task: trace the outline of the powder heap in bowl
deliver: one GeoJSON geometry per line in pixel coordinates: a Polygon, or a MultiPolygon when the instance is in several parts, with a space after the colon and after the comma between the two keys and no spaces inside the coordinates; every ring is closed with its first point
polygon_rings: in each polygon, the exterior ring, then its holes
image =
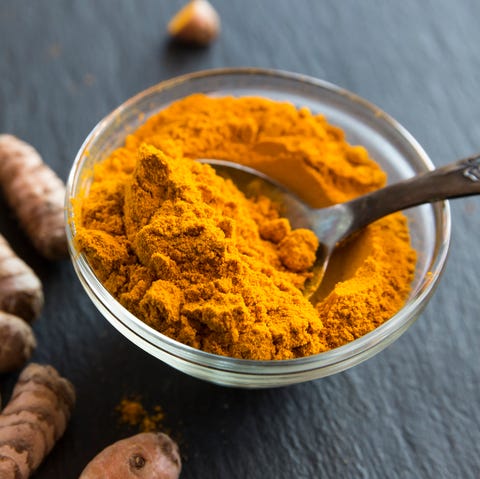
{"type": "Polygon", "coordinates": [[[75,241],[79,250],[84,252],[100,281],[121,304],[150,326],[183,343],[215,354],[248,359],[289,359],[320,353],[355,339],[380,325],[400,308],[407,297],[415,266],[415,252],[411,249],[406,218],[399,212],[371,225],[350,241],[335,255],[322,285],[317,305],[310,303],[301,292],[314,261],[318,242],[311,231],[291,228],[288,220],[280,217],[278,205],[263,196],[248,198],[230,181],[218,176],[210,166],[193,160],[200,158],[216,158],[245,164],[265,173],[301,195],[306,202],[319,207],[347,200],[382,186],[386,176],[362,147],[349,145],[344,138],[343,132],[307,110],[261,98],[212,98],[198,94],[176,102],[152,117],[107,158],[97,165],[88,195],[76,199],[77,224],[75,241]]]}

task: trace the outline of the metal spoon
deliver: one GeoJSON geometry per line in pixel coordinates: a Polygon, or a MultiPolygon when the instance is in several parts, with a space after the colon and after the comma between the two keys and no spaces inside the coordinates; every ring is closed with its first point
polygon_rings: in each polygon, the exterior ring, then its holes
{"type": "Polygon", "coordinates": [[[289,218],[293,227],[304,227],[312,229],[319,240],[320,245],[318,249],[312,278],[307,281],[304,292],[305,296],[311,299],[321,283],[330,258],[336,246],[351,235],[376,220],[395,212],[425,203],[451,198],[480,194],[480,153],[442,167],[385,187],[347,202],[320,209],[309,208],[295,196],[275,181],[258,171],[239,164],[221,160],[205,159],[199,161],[211,164],[220,175],[231,179],[248,197],[253,184],[254,191],[265,194],[283,205],[282,215],[289,218]]]}

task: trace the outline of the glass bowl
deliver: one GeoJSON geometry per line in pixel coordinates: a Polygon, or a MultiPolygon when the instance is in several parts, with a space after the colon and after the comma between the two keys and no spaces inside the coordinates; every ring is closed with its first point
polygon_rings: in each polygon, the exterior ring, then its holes
{"type": "Polygon", "coordinates": [[[87,192],[92,179],[93,166],[104,159],[110,152],[124,143],[126,134],[136,129],[149,117],[176,100],[195,92],[201,92],[215,96],[262,96],[277,100],[291,102],[299,107],[306,106],[314,113],[323,113],[330,122],[344,130],[350,143],[363,145],[388,174],[389,182],[397,181],[433,168],[432,162],[414,138],[392,118],[365,100],[334,85],[306,76],[278,71],[255,69],[221,69],[194,73],[159,83],[131,98],[102,120],[91,132],[79,150],[68,179],[66,203],[67,231],[72,261],[81,283],[97,308],[116,329],[140,348],[175,368],[197,378],[223,385],[248,388],[274,387],[307,381],[337,373],[358,364],[379,352],[394,341],[414,322],[429,300],[441,275],[447,255],[450,237],[450,210],[447,202],[439,202],[407,210],[413,245],[418,255],[415,275],[410,296],[401,310],[382,325],[363,337],[325,353],[293,360],[269,361],[245,360],[210,354],[182,344],[156,331],[131,314],[114,299],[98,280],[84,255],[77,251],[74,242],[76,219],[71,199],[87,192]]]}

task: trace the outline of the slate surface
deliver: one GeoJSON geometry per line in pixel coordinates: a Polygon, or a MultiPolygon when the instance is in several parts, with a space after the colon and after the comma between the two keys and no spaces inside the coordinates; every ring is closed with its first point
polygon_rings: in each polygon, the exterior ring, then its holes
{"type": "MultiPolygon", "coordinates": [[[[166,412],[165,424],[180,439],[185,458],[182,478],[480,478],[480,329],[478,296],[480,257],[480,200],[472,198],[453,203],[453,239],[448,266],[437,292],[419,321],[390,348],[360,366],[332,377],[278,390],[248,391],[222,388],[192,379],[151,358],[124,339],[100,316],[84,293],[68,261],[52,265],[35,255],[0,198],[0,230],[43,279],[47,296],[43,317],[34,326],[40,343],[34,360],[51,363],[76,384],[79,402],[67,433],[34,477],[38,479],[75,479],[88,460],[105,445],[134,431],[118,425],[114,407],[124,395],[141,394],[146,405],[160,404],[166,412]]],[[[334,82],[371,100],[400,121],[417,138],[438,166],[475,151],[480,147],[480,53],[480,3],[476,0],[435,0],[397,2],[342,0],[292,2],[280,0],[214,2],[223,20],[223,35],[209,50],[195,50],[173,46],[165,38],[166,21],[181,5],[180,0],[51,1],[1,0],[0,9],[0,131],[14,133],[35,145],[54,169],[65,179],[78,147],[94,124],[122,101],[153,83],[187,72],[214,67],[251,66],[278,68],[307,74],[334,82]]],[[[13,385],[15,374],[0,377],[5,399],[13,385]]]]}

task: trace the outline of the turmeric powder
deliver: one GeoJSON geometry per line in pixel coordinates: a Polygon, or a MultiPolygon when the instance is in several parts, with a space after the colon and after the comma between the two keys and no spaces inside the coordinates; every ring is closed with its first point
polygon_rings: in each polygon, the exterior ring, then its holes
{"type": "Polygon", "coordinates": [[[245,197],[232,182],[219,177],[210,166],[193,160],[200,158],[217,158],[244,164],[275,178],[312,206],[321,207],[344,201],[383,186],[387,177],[363,147],[348,145],[342,130],[329,124],[322,115],[313,115],[305,108],[261,98],[214,98],[197,93],[176,102],[152,117],[134,133],[126,137],[125,144],[96,166],[88,195],[77,199],[76,208],[79,218],[76,236],[77,249],[85,253],[99,279],[120,303],[153,328],[185,344],[216,354],[249,359],[289,359],[320,353],[355,339],[372,330],[393,315],[402,305],[408,294],[415,267],[415,252],[411,247],[405,216],[397,213],[376,222],[348,242],[334,255],[314,305],[303,296],[302,289],[313,264],[318,241],[310,230],[292,229],[288,220],[280,216],[279,206],[265,196],[245,197]]]}
{"type": "Polygon", "coordinates": [[[157,431],[161,428],[165,415],[161,405],[155,405],[153,408],[153,412],[149,413],[145,408],[138,397],[137,398],[131,397],[133,398],[123,398],[118,405],[116,409],[119,414],[119,419],[121,423],[131,426],[138,426],[140,432],[153,432],[157,431]]]}

